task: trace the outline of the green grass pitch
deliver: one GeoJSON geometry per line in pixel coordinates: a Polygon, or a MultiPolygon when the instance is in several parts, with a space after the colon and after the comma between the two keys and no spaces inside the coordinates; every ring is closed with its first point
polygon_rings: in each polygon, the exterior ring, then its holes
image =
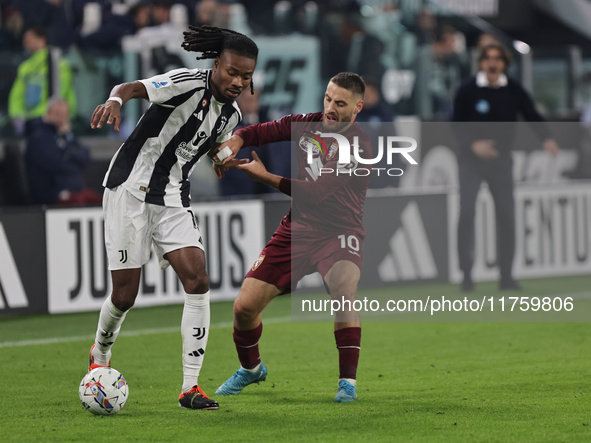
{"type": "MultiPolygon", "coordinates": [[[[262,357],[270,371],[266,382],[248,387],[239,396],[215,397],[214,390],[239,367],[231,335],[231,303],[212,303],[212,329],[199,385],[221,404],[218,411],[194,411],[179,409],[177,401],[181,379],[180,305],[131,310],[114,349],[112,364],[129,380],[130,398],[123,411],[112,417],[95,416],[82,409],[78,397],[78,384],[86,372],[88,354],[99,313],[10,317],[0,319],[0,441],[152,441],[156,442],[201,441],[505,441],[591,441],[591,408],[590,367],[591,337],[589,323],[497,322],[366,322],[363,327],[361,358],[358,373],[358,402],[334,404],[338,375],[337,356],[331,322],[290,322],[290,302],[288,297],[276,299],[264,313],[264,330],[260,345],[262,357]]],[[[582,305],[590,292],[591,276],[525,281],[523,295],[579,293],[582,305]]],[[[388,293],[422,296],[433,294],[458,296],[458,288],[449,284],[390,288],[388,293]]],[[[475,295],[497,294],[492,283],[479,285],[475,295]]]]}

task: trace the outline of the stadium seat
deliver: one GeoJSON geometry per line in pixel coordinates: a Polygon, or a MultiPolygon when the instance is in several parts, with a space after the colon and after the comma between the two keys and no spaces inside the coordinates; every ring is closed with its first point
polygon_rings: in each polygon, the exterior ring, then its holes
{"type": "Polygon", "coordinates": [[[236,31],[248,35],[253,33],[248,23],[248,18],[246,10],[244,5],[238,3],[234,3],[230,5],[229,20],[229,27],[236,31]]]}
{"type": "Polygon", "coordinates": [[[111,12],[115,15],[125,15],[128,13],[129,9],[129,5],[125,3],[113,3],[111,7],[111,12]]]}
{"type": "Polygon", "coordinates": [[[318,22],[319,15],[319,11],[318,4],[313,1],[307,1],[304,6],[304,18],[302,26],[303,26],[303,32],[312,34],[315,32],[318,22]]]}
{"type": "Polygon", "coordinates": [[[83,22],[81,27],[80,34],[83,36],[90,34],[97,31],[101,27],[102,19],[102,12],[100,4],[95,2],[85,4],[83,12],[83,22]]]}
{"type": "Polygon", "coordinates": [[[291,31],[291,16],[292,6],[290,2],[282,0],[275,4],[273,11],[273,21],[275,29],[273,30],[278,34],[289,34],[291,31]]]}
{"type": "Polygon", "coordinates": [[[177,28],[182,29],[187,28],[189,20],[187,8],[182,4],[173,4],[170,9],[170,22],[173,26],[177,28]]]}

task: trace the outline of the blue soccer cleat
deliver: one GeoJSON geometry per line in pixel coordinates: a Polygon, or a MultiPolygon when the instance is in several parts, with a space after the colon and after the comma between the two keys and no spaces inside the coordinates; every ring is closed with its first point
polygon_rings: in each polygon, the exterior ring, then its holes
{"type": "Polygon", "coordinates": [[[339,383],[338,391],[334,399],[335,402],[351,402],[357,400],[356,390],[356,386],[345,380],[341,380],[339,383]]]}
{"type": "Polygon", "coordinates": [[[230,378],[217,389],[215,393],[219,395],[237,395],[247,386],[254,383],[258,383],[265,380],[267,375],[267,367],[261,362],[260,366],[256,372],[250,372],[242,368],[238,369],[230,378]]]}

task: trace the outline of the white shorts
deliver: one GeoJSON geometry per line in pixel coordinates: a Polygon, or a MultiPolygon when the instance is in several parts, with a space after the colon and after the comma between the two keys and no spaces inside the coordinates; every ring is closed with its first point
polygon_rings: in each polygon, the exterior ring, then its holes
{"type": "Polygon", "coordinates": [[[204,250],[200,231],[193,213],[189,208],[167,207],[143,202],[135,197],[121,186],[111,189],[105,189],[103,200],[103,210],[105,226],[105,242],[108,259],[109,270],[130,269],[139,268],[149,261],[151,247],[153,243],[162,270],[166,268],[171,264],[163,256],[168,253],[186,247],[196,247],[204,250]]]}

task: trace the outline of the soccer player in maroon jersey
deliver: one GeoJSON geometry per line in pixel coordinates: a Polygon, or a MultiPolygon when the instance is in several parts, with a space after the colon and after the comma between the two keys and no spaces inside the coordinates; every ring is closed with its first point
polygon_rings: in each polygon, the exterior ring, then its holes
{"type": "MultiPolygon", "coordinates": [[[[320,133],[339,133],[352,142],[356,135],[359,142],[359,152],[362,157],[371,158],[371,147],[368,137],[354,120],[363,106],[365,83],[359,75],[352,73],[339,73],[330,80],[324,96],[324,112],[286,116],[277,121],[249,126],[238,131],[219,148],[230,147],[232,155],[223,160],[223,164],[214,167],[219,178],[223,177],[225,168],[233,166],[246,172],[250,177],[293,197],[291,210],[282,220],[278,228],[247,275],[234,305],[234,339],[241,366],[215,393],[222,395],[238,394],[246,386],[266,379],[267,370],[259,355],[258,342],[262,332],[262,312],[269,302],[277,296],[291,291],[303,276],[318,270],[332,299],[354,301],[362,263],[361,247],[365,232],[362,222],[364,201],[370,176],[356,176],[357,161],[339,165],[338,144],[334,139],[319,136],[320,133]],[[232,159],[240,148],[290,140],[292,136],[292,123],[297,123],[296,130],[298,171],[295,180],[269,173],[254,151],[252,161],[246,162],[232,159]],[[316,146],[312,159],[309,164],[308,153],[310,146],[316,146]]],[[[361,326],[358,312],[340,312],[335,318],[334,332],[339,355],[340,376],[335,402],[356,401],[356,375],[360,350],[361,326]]]]}

